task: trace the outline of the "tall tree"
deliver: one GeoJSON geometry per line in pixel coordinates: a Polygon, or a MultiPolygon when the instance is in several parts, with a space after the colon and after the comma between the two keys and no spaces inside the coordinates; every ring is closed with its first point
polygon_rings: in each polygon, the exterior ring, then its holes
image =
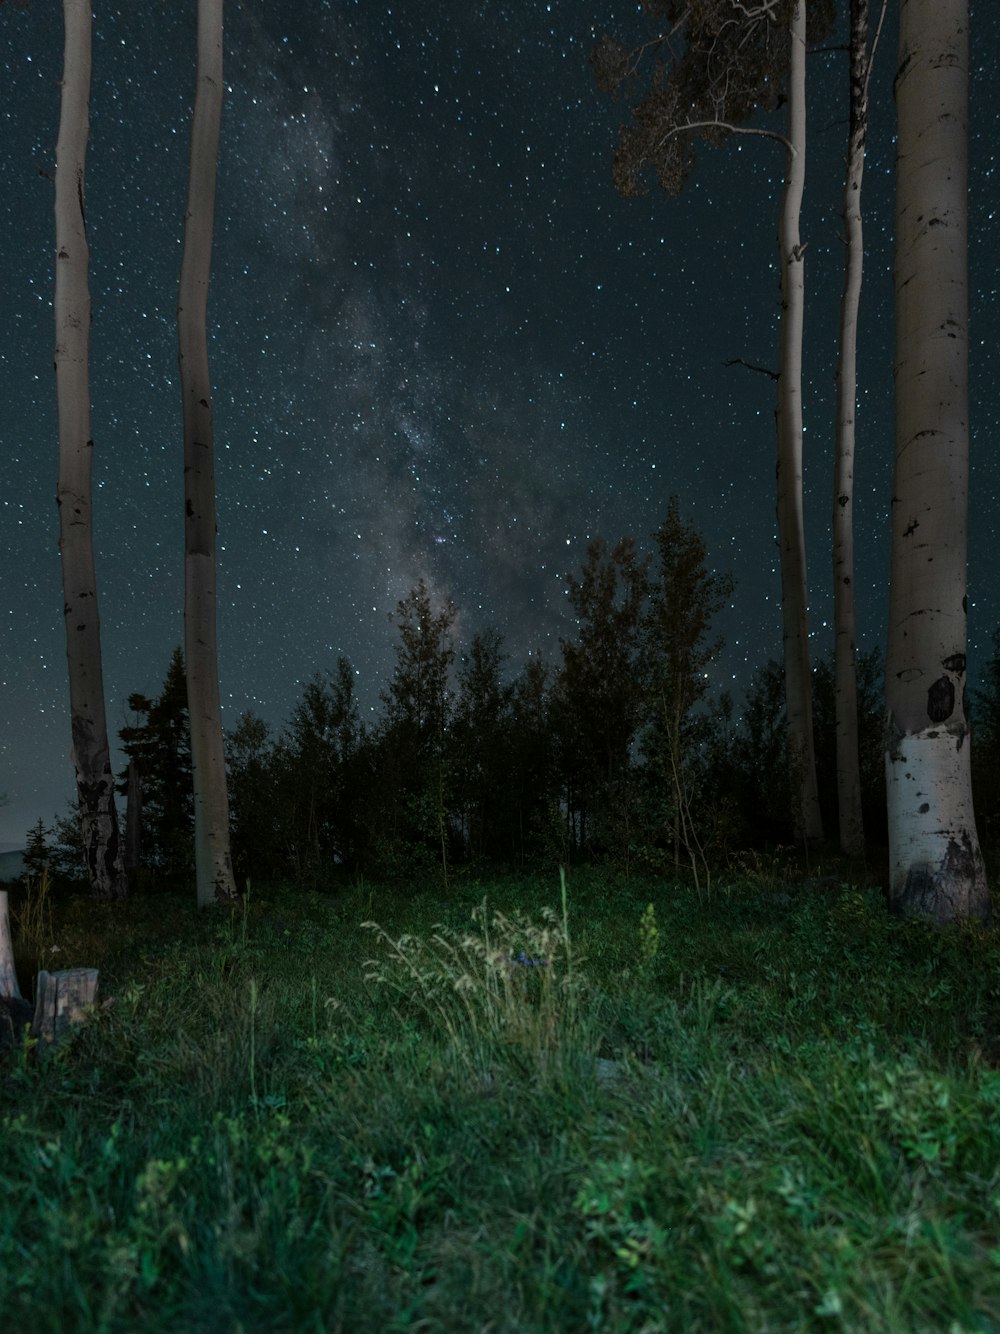
{"type": "Polygon", "coordinates": [[[397,606],[395,620],[399,631],[394,672],[387,690],[381,694],[387,709],[380,736],[380,764],[384,804],[382,839],[415,853],[419,847],[434,847],[447,886],[451,774],[448,762],[448,733],[453,711],[450,677],[455,651],[451,633],[457,610],[449,599],[437,611],[423,578],[397,606]]]}
{"type": "MultiPolygon", "coordinates": [[[[804,528],[803,524],[801,362],[805,248],[799,240],[799,217],[804,179],[806,112],[805,96],[806,0],[769,0],[749,5],[726,0],[706,0],[694,6],[685,0],[641,0],[642,9],[661,25],[656,37],[632,50],[606,36],[592,56],[597,85],[608,92],[634,88],[642,71],[652,65],[646,95],[634,105],[632,125],[622,128],[614,160],[614,180],[625,196],[643,193],[642,172],[651,166],[664,189],[679,195],[693,167],[695,141],[718,142],[734,134],[758,134],[779,141],[786,150],[787,172],[779,225],[782,307],[777,425],[777,515],[780,547],[788,754],[796,838],[810,843],[822,839],[822,823],[817,793],[811,711],[804,528]],[[787,77],[787,134],[745,124],[757,108],[774,110],[787,77]]],[[[833,12],[828,0],[812,0],[809,6],[811,36],[820,37],[829,27],[833,12]]]]}
{"type": "Polygon", "coordinates": [[[458,671],[458,694],[451,734],[453,765],[462,812],[463,832],[468,851],[475,860],[500,855],[500,835],[503,813],[512,796],[511,715],[513,688],[501,681],[505,656],[502,647],[502,636],[492,627],[475,635],[458,671]]]}
{"type": "Polygon", "coordinates": [[[56,268],[55,275],[55,365],[59,442],[59,469],[57,497],[72,731],[72,751],[87,872],[93,895],[106,898],[124,897],[127,892],[107,734],[92,525],[92,472],[93,444],[90,415],[89,346],[91,307],[88,281],[89,256],[84,207],[85,158],[89,131],[89,103],[91,72],[91,0],[64,0],[65,48],[55,179],[56,268]]]}
{"type": "Polygon", "coordinates": [[[576,638],[561,641],[563,664],[555,692],[555,719],[560,742],[568,817],[577,821],[576,840],[581,847],[588,845],[588,820],[600,814],[615,816],[615,806],[623,808],[622,793],[632,744],[640,723],[645,695],[640,673],[640,622],[646,595],[648,558],[639,557],[633,538],[623,538],[612,550],[600,536],[590,541],[580,577],[567,576],[568,593],[577,626],[576,638]]]}
{"type": "Polygon", "coordinates": [[[275,796],[277,784],[277,748],[271,739],[271,729],[265,721],[247,710],[225,737],[225,753],[229,774],[229,810],[232,816],[232,840],[233,870],[240,881],[252,876],[276,876],[288,869],[285,860],[290,832],[275,796]]]}
{"type": "Polygon", "coordinates": [[[49,866],[51,855],[47,837],[53,832],[47,828],[40,817],[35,824],[28,830],[26,846],[23,855],[23,874],[28,879],[40,879],[49,866]]]}
{"type": "Polygon", "coordinates": [[[732,578],[707,568],[707,549],[696,529],[682,521],[676,496],[669,499],[667,514],[656,533],[657,560],[649,591],[649,603],[642,626],[645,669],[641,675],[649,690],[649,727],[642,746],[662,790],[669,795],[668,817],[676,866],[682,845],[693,859],[697,834],[690,826],[689,744],[691,740],[692,712],[707,690],[706,669],[722,647],[722,640],[709,638],[712,621],[731,596],[735,586],[732,578]]]}
{"type": "Polygon", "coordinates": [[[229,813],[218,672],[216,586],[216,507],[212,399],[207,346],[207,300],[211,262],[218,147],[223,93],[222,45],[223,33],[223,0],[197,0],[197,79],[192,128],[189,183],[178,301],[179,362],[183,409],[185,500],[185,652],[191,729],[195,819],[195,858],[198,906],[235,901],[236,895],[230,852],[229,813]]]}
{"type": "Polygon", "coordinates": [[[850,0],[849,93],[850,102],[848,148],[842,206],[845,240],[845,276],[840,312],[840,339],[837,380],[836,435],[832,521],[834,597],[836,733],[838,814],[840,846],[847,855],[858,856],[865,850],[859,755],[854,592],[853,489],[857,368],[857,323],[863,272],[863,229],[861,198],[867,132],[870,75],[887,3],[883,0],[872,49],[868,46],[869,0],[850,0]]]}
{"type": "Polygon", "coordinates": [[[141,863],[172,881],[188,881],[192,867],[192,832],[193,824],[191,734],[183,653],[179,646],[173,651],[160,695],[155,700],[136,692],[127,698],[134,720],[119,730],[121,747],[130,762],[121,775],[120,792],[129,792],[130,808],[134,800],[130,780],[141,792],[141,830],[137,839],[141,847],[141,863]]]}
{"type": "Polygon", "coordinates": [[[806,0],[794,0],[789,20],[788,113],[788,144],[786,181],[779,228],[782,307],[779,341],[779,385],[777,415],[777,522],[779,538],[789,767],[792,779],[794,832],[797,841],[813,844],[822,840],[823,830],[816,775],[808,636],[808,605],[803,500],[802,344],[804,311],[804,253],[799,226],[805,175],[806,133],[806,0]]]}
{"type": "Polygon", "coordinates": [[[508,782],[513,803],[511,841],[515,861],[521,864],[543,851],[546,833],[557,823],[557,796],[550,682],[551,672],[538,654],[530,656],[512,684],[510,707],[510,740],[511,764],[508,782]]]}
{"type": "Polygon", "coordinates": [[[315,875],[325,864],[346,862],[350,858],[353,842],[349,808],[351,802],[350,767],[359,745],[360,723],[354,692],[354,672],[347,657],[339,657],[336,672],[325,677],[317,673],[305,686],[301,700],[296,706],[280,753],[284,763],[283,790],[292,812],[291,848],[301,875],[306,870],[315,875]]]}
{"type": "Polygon", "coordinates": [[[886,669],[887,723],[886,763],[890,856],[890,900],[900,912],[944,923],[960,918],[990,919],[992,905],[972,807],[969,732],[965,711],[967,623],[968,357],[967,328],[968,0],[901,0],[899,61],[895,84],[897,127],[895,267],[896,348],[895,353],[896,440],[891,522],[891,581],[886,669]]]}

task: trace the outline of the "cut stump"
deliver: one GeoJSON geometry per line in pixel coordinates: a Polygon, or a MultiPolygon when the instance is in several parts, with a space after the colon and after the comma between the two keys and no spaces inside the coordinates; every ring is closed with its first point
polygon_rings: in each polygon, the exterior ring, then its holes
{"type": "Polygon", "coordinates": [[[88,1007],[95,1003],[98,985],[98,970],[89,968],[70,969],[52,973],[43,970],[38,973],[33,1020],[30,1004],[24,1000],[18,986],[9,920],[7,891],[0,891],[0,1045],[12,1045],[19,1040],[25,1024],[31,1019],[30,1035],[38,1041],[40,1049],[46,1049],[62,1039],[71,1028],[85,1020],[88,1007]]]}
{"type": "Polygon", "coordinates": [[[34,1017],[31,1027],[31,1034],[43,1047],[53,1045],[64,1037],[70,1028],[85,1021],[87,1008],[95,1003],[98,985],[98,969],[78,968],[52,973],[43,970],[38,973],[34,1017]]]}

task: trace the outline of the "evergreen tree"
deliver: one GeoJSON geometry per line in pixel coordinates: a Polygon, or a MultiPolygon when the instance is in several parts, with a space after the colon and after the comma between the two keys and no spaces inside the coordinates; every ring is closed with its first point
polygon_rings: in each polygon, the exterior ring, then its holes
{"type": "MultiPolygon", "coordinates": [[[[136,720],[118,731],[124,752],[137,767],[142,790],[143,827],[141,840],[142,863],[170,881],[187,879],[193,867],[193,811],[190,731],[183,652],[179,647],[174,650],[160,695],[154,700],[136,692],[128,697],[128,706],[136,720]]],[[[122,772],[120,792],[127,786],[127,769],[122,772]]]]}
{"type": "Polygon", "coordinates": [[[693,716],[708,687],[707,669],[722,647],[722,638],[709,638],[713,620],[732,595],[735,585],[731,577],[707,569],[707,548],[697,531],[681,519],[677,498],[671,496],[666,516],[655,535],[657,553],[656,576],[650,586],[648,609],[642,622],[643,678],[648,687],[647,722],[642,749],[657,787],[666,800],[666,820],[676,867],[683,849],[685,858],[692,856],[698,839],[692,805],[697,795],[691,753],[700,732],[706,734],[706,719],[693,716]]]}
{"type": "Polygon", "coordinates": [[[976,812],[985,842],[994,848],[1000,840],[1000,626],[992,635],[992,656],[985,664],[982,685],[971,692],[970,724],[972,740],[972,777],[976,812]]]}
{"type": "Polygon", "coordinates": [[[354,672],[348,659],[340,657],[336,671],[327,678],[317,674],[305,685],[302,699],[296,707],[280,751],[281,776],[279,782],[286,808],[291,809],[291,848],[299,874],[313,875],[326,863],[345,864],[354,858],[356,838],[353,820],[352,771],[360,743],[360,723],[354,693],[354,672]]]}
{"type": "Polygon", "coordinates": [[[745,692],[741,718],[732,746],[738,801],[747,828],[756,844],[788,844],[793,837],[786,749],[785,691],[783,663],[772,659],[755,673],[745,692]]]}
{"type": "Polygon", "coordinates": [[[633,538],[624,538],[609,552],[603,538],[595,538],[589,545],[580,577],[567,576],[568,593],[578,627],[576,639],[561,641],[563,663],[553,702],[559,744],[565,803],[574,843],[580,848],[618,841],[618,831],[612,836],[607,825],[628,810],[627,781],[631,747],[640,723],[645,693],[640,671],[640,623],[647,586],[647,559],[638,556],[633,538]],[[598,828],[587,829],[590,820],[597,820],[598,828]]]}
{"type": "Polygon", "coordinates": [[[559,795],[551,695],[551,668],[538,656],[532,656],[512,683],[510,707],[510,791],[512,799],[510,845],[515,861],[521,865],[534,862],[547,850],[548,837],[561,822],[558,816],[559,795]]]}
{"type": "Polygon", "coordinates": [[[511,759],[511,710],[513,687],[502,682],[503,655],[501,635],[493,628],[475,635],[467,654],[463,656],[458,675],[458,693],[451,735],[452,764],[466,849],[474,859],[496,859],[510,848],[503,836],[504,826],[508,826],[513,794],[510,789],[511,759]]]}
{"type": "Polygon", "coordinates": [[[377,737],[377,802],[370,811],[372,842],[379,846],[382,863],[387,870],[428,870],[436,860],[446,884],[451,833],[449,817],[452,778],[449,771],[448,732],[453,708],[450,675],[455,655],[451,631],[457,611],[450,599],[436,612],[426,583],[422,579],[398,605],[394,619],[399,631],[393,677],[381,697],[386,709],[377,737]]]}
{"type": "Polygon", "coordinates": [[[286,850],[290,841],[289,831],[281,825],[283,806],[279,789],[276,752],[267,723],[247,710],[241,716],[236,727],[225,737],[232,832],[232,851],[234,874],[240,887],[250,878],[254,880],[279,876],[287,870],[286,850]]]}
{"type": "Polygon", "coordinates": [[[69,803],[68,811],[63,817],[55,816],[51,832],[50,857],[49,868],[52,875],[61,881],[78,884],[87,878],[87,863],[80,818],[79,802],[75,799],[69,803]]]}
{"type": "Polygon", "coordinates": [[[23,856],[24,876],[37,880],[50,865],[51,851],[48,841],[52,831],[46,827],[43,821],[40,817],[28,832],[26,846],[23,856]]]}

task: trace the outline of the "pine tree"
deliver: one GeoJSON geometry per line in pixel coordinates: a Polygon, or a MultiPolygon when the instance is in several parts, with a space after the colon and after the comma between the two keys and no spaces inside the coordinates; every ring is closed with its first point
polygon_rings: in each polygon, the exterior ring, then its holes
{"type": "Polygon", "coordinates": [[[257,880],[287,875],[287,856],[294,843],[292,805],[284,799],[279,748],[272,741],[268,723],[247,710],[241,715],[236,727],[226,735],[226,754],[231,808],[233,865],[237,883],[242,886],[247,878],[257,880]]]}
{"type": "Polygon", "coordinates": [[[38,879],[49,867],[51,859],[51,851],[48,841],[52,831],[46,827],[43,821],[40,817],[28,832],[26,846],[23,856],[24,875],[31,879],[38,879]]]}
{"type": "Polygon", "coordinates": [[[551,693],[552,671],[538,654],[529,658],[512,684],[510,706],[510,789],[513,802],[510,844],[516,862],[521,865],[535,861],[547,850],[548,837],[560,822],[557,815],[559,795],[551,693]]]}
{"type": "Polygon", "coordinates": [[[1000,626],[994,630],[992,638],[992,655],[985,664],[982,676],[982,684],[972,692],[970,725],[972,744],[971,761],[976,813],[985,843],[993,849],[1000,840],[1000,626]]]}
{"type": "Polygon", "coordinates": [[[317,673],[306,685],[294,712],[280,751],[280,775],[278,781],[284,805],[291,813],[290,840],[299,874],[313,877],[326,864],[346,865],[354,856],[356,839],[353,825],[351,779],[360,740],[360,722],[354,694],[354,672],[348,659],[340,657],[336,671],[325,677],[317,673]]]}
{"type": "MultiPolygon", "coordinates": [[[[137,769],[142,791],[142,863],[170,881],[186,881],[193,868],[193,819],[191,739],[183,652],[179,647],[174,649],[160,695],[154,700],[137,692],[129,696],[128,706],[135,720],[118,731],[124,753],[137,769]]],[[[122,770],[120,791],[127,791],[128,769],[122,770]]]]}
{"type": "Polygon", "coordinates": [[[510,789],[511,708],[513,688],[502,681],[504,660],[501,635],[492,627],[475,635],[458,671],[458,693],[450,737],[453,768],[467,851],[475,859],[500,857],[503,825],[508,822],[512,801],[510,789]]]}
{"type": "Polygon", "coordinates": [[[378,758],[381,813],[376,837],[387,851],[394,847],[393,856],[414,857],[418,863],[431,848],[447,885],[452,775],[449,770],[448,734],[453,712],[451,672],[455,656],[452,628],[457,612],[450,599],[435,611],[427,585],[422,579],[398,605],[394,618],[399,633],[393,677],[381,697],[386,708],[378,739],[378,758]]]}
{"type": "Polygon", "coordinates": [[[633,538],[624,538],[612,549],[599,537],[590,542],[580,576],[567,575],[568,594],[577,626],[576,638],[560,640],[563,664],[554,692],[553,713],[560,751],[565,803],[575,842],[580,849],[612,841],[620,847],[623,836],[619,818],[629,810],[627,784],[631,746],[640,724],[645,690],[640,675],[640,624],[646,593],[648,559],[639,556],[633,538]]]}
{"type": "Polygon", "coordinates": [[[712,621],[731,598],[735,585],[731,577],[709,570],[707,548],[696,530],[681,519],[677,498],[671,496],[665,518],[656,533],[657,562],[649,590],[649,605],[642,623],[643,677],[649,692],[643,751],[663,794],[669,794],[668,819],[676,866],[683,847],[686,857],[694,856],[699,834],[692,824],[691,804],[694,796],[690,762],[696,724],[692,714],[708,690],[708,667],[722,648],[722,638],[711,638],[712,621]]]}

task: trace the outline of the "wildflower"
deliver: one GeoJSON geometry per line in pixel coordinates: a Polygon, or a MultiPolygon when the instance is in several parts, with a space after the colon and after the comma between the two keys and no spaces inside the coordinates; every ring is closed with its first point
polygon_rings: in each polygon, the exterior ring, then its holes
{"type": "Polygon", "coordinates": [[[547,967],[549,962],[547,959],[533,959],[527,956],[526,952],[522,949],[517,956],[511,955],[510,960],[511,964],[529,967],[547,967]]]}

